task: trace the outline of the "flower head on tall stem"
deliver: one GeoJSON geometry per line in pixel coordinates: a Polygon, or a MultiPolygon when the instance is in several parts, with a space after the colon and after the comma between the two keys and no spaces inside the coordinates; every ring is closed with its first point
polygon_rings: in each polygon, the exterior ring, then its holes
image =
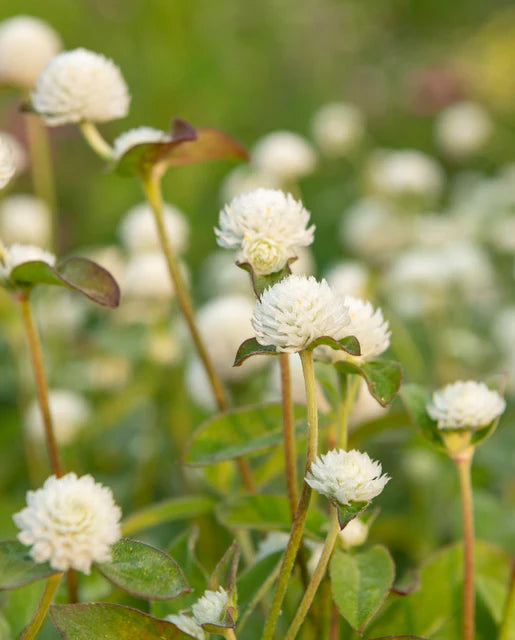
{"type": "Polygon", "coordinates": [[[32,245],[13,244],[9,247],[4,247],[0,242],[0,281],[3,279],[8,279],[12,271],[18,266],[27,262],[36,261],[44,262],[52,266],[55,264],[56,259],[55,255],[36,246],[32,245]]]}

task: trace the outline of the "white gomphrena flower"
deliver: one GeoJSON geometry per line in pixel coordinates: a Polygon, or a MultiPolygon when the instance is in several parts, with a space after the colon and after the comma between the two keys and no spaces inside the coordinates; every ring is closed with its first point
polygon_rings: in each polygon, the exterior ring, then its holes
{"type": "Polygon", "coordinates": [[[174,624],[179,629],[189,636],[194,638],[197,640],[205,640],[206,636],[204,631],[193,618],[185,614],[171,614],[166,617],[165,620],[174,624]]]}
{"type": "Polygon", "coordinates": [[[7,197],[0,201],[0,237],[7,244],[32,244],[44,247],[49,245],[51,237],[51,213],[46,202],[30,194],[16,194],[7,197]]]}
{"type": "Polygon", "coordinates": [[[252,335],[251,317],[254,310],[254,303],[250,297],[238,295],[222,296],[212,299],[199,309],[196,317],[198,329],[203,339],[214,366],[219,376],[224,380],[229,382],[240,380],[267,365],[267,358],[251,358],[248,362],[249,367],[233,367],[234,359],[239,346],[252,335]]]}
{"type": "Polygon", "coordinates": [[[0,22],[0,84],[6,84],[25,89],[31,89],[34,85],[38,75],[50,59],[54,57],[62,48],[62,43],[56,31],[41,19],[30,16],[19,15],[0,22]]]}
{"type": "Polygon", "coordinates": [[[31,97],[34,110],[41,115],[48,126],[56,126],[87,121],[92,122],[104,122],[124,117],[128,114],[130,98],[126,84],[119,69],[113,61],[101,55],[82,48],[63,52],[55,56],[39,74],[31,97]]]}
{"type": "Polygon", "coordinates": [[[339,296],[345,296],[364,297],[367,292],[370,276],[365,266],[359,262],[348,260],[333,265],[325,274],[326,279],[332,290],[339,296]]]}
{"type": "Polygon", "coordinates": [[[374,309],[373,305],[368,301],[350,296],[345,296],[342,303],[347,307],[350,319],[350,322],[346,329],[347,335],[353,335],[359,340],[361,356],[350,356],[346,352],[330,350],[332,357],[337,360],[350,358],[357,361],[367,361],[375,358],[381,354],[389,347],[391,334],[388,322],[384,320],[383,314],[380,308],[374,309]]]}
{"type": "MultiPolygon", "coordinates": [[[[51,389],[49,393],[49,404],[53,420],[54,432],[58,444],[66,445],[72,442],[79,431],[87,422],[91,414],[90,406],[83,396],[72,391],[60,389],[51,389]]],[[[25,423],[28,433],[34,440],[43,441],[45,437],[45,433],[38,402],[34,401],[29,407],[25,415],[25,423]]]]}
{"type": "Polygon", "coordinates": [[[420,151],[412,149],[404,149],[402,150],[378,150],[372,156],[368,169],[369,179],[373,190],[380,195],[395,199],[409,197],[415,197],[422,200],[431,200],[439,196],[443,188],[444,180],[444,172],[436,160],[430,156],[420,151]]]}
{"type": "Polygon", "coordinates": [[[368,526],[359,518],[354,518],[346,525],[339,535],[341,543],[344,549],[348,550],[349,549],[364,544],[368,536],[369,530],[368,526]]]}
{"type": "Polygon", "coordinates": [[[387,475],[381,475],[382,469],[380,462],[371,460],[368,454],[354,450],[346,451],[342,449],[334,449],[316,458],[305,478],[308,485],[331,500],[343,505],[348,505],[353,502],[368,502],[381,493],[389,479],[387,475]]]}
{"type": "Polygon", "coordinates": [[[27,507],[13,516],[16,526],[21,530],[17,537],[22,544],[31,546],[30,555],[38,563],[49,562],[52,568],[61,571],[73,569],[89,574],[93,562],[108,562],[111,558],[110,548],[121,536],[120,522],[121,510],[114,502],[112,490],[96,482],[91,475],[79,477],[73,472],[59,478],[50,476],[39,490],[27,492],[27,507]]]}
{"type": "Polygon", "coordinates": [[[492,135],[493,125],[488,113],[480,104],[464,101],[452,105],[440,112],[435,124],[435,134],[436,142],[444,152],[450,156],[461,158],[473,155],[482,150],[492,135]]]}
{"type": "Polygon", "coordinates": [[[312,135],[317,145],[324,154],[330,157],[344,157],[353,151],[360,143],[365,133],[365,121],[362,113],[359,108],[351,104],[334,102],[324,105],[318,109],[313,118],[312,125],[312,135]]]}
{"type": "Polygon", "coordinates": [[[27,155],[24,147],[17,137],[5,131],[0,131],[0,138],[7,142],[12,154],[15,166],[15,174],[20,174],[26,169],[28,164],[27,155]]]}
{"type": "Polygon", "coordinates": [[[56,261],[56,256],[48,252],[37,246],[31,245],[14,244],[8,247],[3,247],[0,243],[0,277],[8,277],[14,268],[27,262],[36,261],[41,261],[53,266],[56,261]]]}
{"type": "Polygon", "coordinates": [[[505,401],[499,393],[488,388],[485,384],[474,381],[458,381],[434,392],[431,401],[426,407],[428,413],[433,419],[438,421],[438,429],[474,429],[485,426],[490,423],[504,412],[506,405],[505,401]]]}
{"type": "Polygon", "coordinates": [[[216,625],[220,625],[223,621],[229,602],[229,593],[223,587],[219,587],[218,591],[206,590],[203,595],[192,607],[192,613],[194,618],[198,625],[209,624],[216,625]]]}
{"type": "MultiPolygon", "coordinates": [[[[163,300],[175,295],[175,291],[171,281],[166,261],[162,253],[157,251],[152,252],[138,253],[132,255],[126,265],[125,272],[122,278],[122,290],[129,296],[140,298],[163,300]]],[[[182,263],[181,268],[186,279],[189,280],[189,276],[182,263]]]]}
{"type": "Polygon", "coordinates": [[[310,245],[313,241],[314,225],[308,226],[310,213],[303,207],[301,202],[296,200],[290,195],[278,190],[260,188],[236,197],[220,211],[219,228],[215,229],[218,244],[225,248],[238,250],[237,261],[250,263],[258,276],[280,271],[285,265],[289,258],[295,257],[298,248],[310,245]]]}
{"type": "Polygon", "coordinates": [[[251,154],[252,162],[257,169],[267,175],[273,176],[283,184],[288,184],[312,173],[316,167],[317,159],[315,151],[307,139],[296,133],[284,130],[269,133],[260,139],[256,144],[251,154]]]}
{"type": "MultiPolygon", "coordinates": [[[[134,206],[128,211],[122,220],[119,229],[121,239],[126,248],[131,252],[160,251],[160,244],[153,213],[147,203],[141,203],[134,206]]],[[[181,253],[186,250],[188,245],[189,227],[184,215],[177,207],[164,202],[163,209],[163,220],[169,241],[176,252],[181,253]]]]}
{"type": "Polygon", "coordinates": [[[313,277],[291,275],[264,291],[255,308],[251,322],[260,345],[275,345],[277,352],[300,352],[316,339],[323,336],[327,336],[340,340],[348,335],[347,328],[350,322],[348,311],[342,300],[334,294],[325,280],[319,282],[313,277]]]}
{"type": "Polygon", "coordinates": [[[113,147],[114,157],[118,160],[131,148],[140,144],[163,142],[167,142],[172,139],[170,134],[161,130],[146,126],[142,126],[128,130],[121,134],[114,140],[113,147]]]}
{"type": "Polygon", "coordinates": [[[3,189],[9,182],[14,175],[16,170],[16,166],[14,156],[10,146],[6,138],[1,136],[0,137],[0,189],[3,189]]]}

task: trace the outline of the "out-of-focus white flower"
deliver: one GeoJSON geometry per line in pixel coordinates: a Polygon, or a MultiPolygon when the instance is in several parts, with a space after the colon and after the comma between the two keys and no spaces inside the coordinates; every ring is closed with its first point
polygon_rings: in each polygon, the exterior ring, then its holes
{"type": "Polygon", "coordinates": [[[229,603],[229,594],[222,586],[216,591],[206,590],[203,595],[192,607],[192,611],[194,618],[198,625],[209,624],[216,625],[220,625],[223,621],[227,607],[229,603]]]}
{"type": "Polygon", "coordinates": [[[279,271],[285,266],[288,259],[296,256],[297,248],[312,244],[315,226],[308,227],[309,214],[300,201],[295,201],[292,196],[281,191],[260,188],[251,192],[235,197],[220,213],[219,223],[220,227],[215,229],[218,244],[225,248],[238,250],[238,261],[250,263],[258,276],[279,271]]]}
{"type": "Polygon", "coordinates": [[[110,392],[123,388],[129,380],[132,372],[130,361],[125,356],[108,356],[90,357],[85,372],[85,385],[88,390],[110,392]]]}
{"type": "MultiPolygon", "coordinates": [[[[120,227],[120,234],[123,244],[132,252],[140,252],[160,250],[160,244],[155,221],[151,209],[147,203],[141,203],[132,207],[123,218],[120,227]]],[[[189,226],[183,213],[177,207],[164,202],[163,209],[163,220],[169,241],[176,252],[181,253],[187,249],[189,232],[189,226]]]]}
{"type": "Polygon", "coordinates": [[[92,562],[108,562],[111,558],[110,548],[121,536],[120,522],[121,510],[115,503],[110,489],[96,482],[90,474],[78,478],[73,472],[59,478],[49,476],[41,489],[27,492],[27,507],[13,516],[14,523],[21,531],[17,537],[22,544],[31,546],[30,555],[38,563],[49,561],[53,569],[65,571],[71,568],[89,574],[92,562]]]}
{"type": "Polygon", "coordinates": [[[433,419],[438,421],[438,429],[475,429],[487,425],[504,412],[506,405],[505,401],[498,392],[489,389],[485,384],[474,381],[458,381],[434,392],[431,402],[426,407],[428,413],[433,419]]]}
{"type": "Polygon", "coordinates": [[[33,244],[44,247],[48,245],[51,237],[51,213],[46,203],[42,200],[30,194],[16,194],[4,198],[0,203],[0,237],[7,244],[33,244]]]}
{"type": "Polygon", "coordinates": [[[87,315],[91,308],[85,298],[76,295],[73,291],[60,287],[49,287],[45,292],[45,296],[38,296],[35,302],[38,324],[43,335],[58,337],[62,340],[74,336],[76,332],[87,315]]]}
{"type": "Polygon", "coordinates": [[[5,131],[0,131],[0,140],[4,140],[10,148],[13,157],[15,168],[15,174],[21,174],[27,167],[27,157],[25,149],[18,139],[16,137],[5,131]]]}
{"type": "Polygon", "coordinates": [[[171,622],[179,629],[189,636],[194,638],[197,640],[205,640],[206,636],[204,631],[193,618],[185,614],[171,614],[166,617],[165,620],[171,622]]]}
{"type": "Polygon", "coordinates": [[[41,19],[29,16],[19,15],[0,22],[0,83],[12,85],[24,89],[30,89],[34,86],[37,76],[50,59],[54,57],[61,49],[62,43],[56,31],[41,19]]]}
{"type": "MultiPolygon", "coordinates": [[[[300,358],[293,354],[288,356],[289,361],[290,381],[290,386],[293,404],[307,405],[306,396],[305,383],[302,364],[300,358]]],[[[281,402],[281,375],[280,364],[275,357],[272,361],[269,380],[269,392],[267,399],[272,402],[281,402]]],[[[324,394],[321,386],[316,380],[316,397],[318,410],[323,413],[328,413],[331,409],[330,404],[324,394]]]]}
{"type": "Polygon", "coordinates": [[[482,150],[490,138],[493,130],[493,125],[488,113],[480,104],[464,101],[450,106],[441,111],[435,123],[435,134],[436,142],[444,152],[451,156],[460,158],[473,155],[482,150]]]}
{"type": "Polygon", "coordinates": [[[220,190],[221,200],[224,204],[237,196],[254,190],[259,188],[276,189],[281,186],[280,182],[277,177],[263,173],[251,165],[243,165],[235,168],[226,175],[223,181],[220,190]]]}
{"type": "Polygon", "coordinates": [[[148,337],[148,355],[151,360],[160,364],[169,366],[176,363],[181,359],[183,352],[182,346],[175,331],[170,327],[162,329],[157,328],[151,331],[148,337]]]}
{"type": "Polygon", "coordinates": [[[200,359],[194,357],[188,363],[185,370],[185,386],[190,397],[197,406],[208,412],[216,411],[217,405],[213,390],[204,367],[200,359]]]}
{"type": "Polygon", "coordinates": [[[343,297],[347,296],[362,297],[366,296],[368,287],[369,275],[365,266],[358,262],[349,260],[338,263],[332,266],[326,273],[326,280],[336,295],[343,297]]]}
{"type": "Polygon", "coordinates": [[[210,301],[199,309],[196,317],[198,329],[203,339],[216,371],[221,378],[229,382],[239,380],[258,370],[262,369],[267,363],[266,358],[251,358],[248,362],[249,367],[233,367],[234,360],[237,350],[241,343],[252,335],[251,317],[254,309],[254,304],[248,297],[234,295],[232,296],[221,296],[210,301]]]}
{"type": "Polygon", "coordinates": [[[288,131],[276,131],[268,134],[260,139],[256,144],[251,154],[252,162],[259,171],[275,177],[283,184],[288,184],[313,172],[317,162],[316,154],[310,143],[303,137],[296,133],[288,131]]]}
{"type": "MultiPolygon", "coordinates": [[[[127,262],[124,275],[122,279],[122,290],[127,296],[131,296],[139,298],[163,300],[175,295],[174,287],[171,281],[165,258],[160,252],[155,251],[135,254],[127,262]]],[[[180,265],[184,271],[183,275],[187,275],[184,266],[180,265]]]]}
{"type": "Polygon", "coordinates": [[[346,156],[356,148],[362,140],[365,133],[365,122],[362,112],[352,104],[335,102],[327,104],[318,109],[313,118],[312,125],[312,134],[318,146],[323,153],[330,157],[346,156]]]}
{"type": "Polygon", "coordinates": [[[201,271],[200,275],[202,290],[206,296],[213,296],[239,294],[253,296],[249,274],[235,264],[237,260],[236,252],[225,250],[218,250],[208,255],[201,265],[201,271]]]}
{"type": "Polygon", "coordinates": [[[56,256],[44,250],[39,247],[31,245],[14,244],[8,247],[3,247],[0,244],[0,277],[8,277],[14,268],[27,262],[36,261],[41,261],[53,266],[56,260],[56,256]]]}
{"type": "Polygon", "coordinates": [[[256,554],[256,562],[268,556],[284,550],[288,544],[289,536],[287,533],[278,531],[269,531],[265,538],[259,542],[256,554]]]}
{"type": "Polygon", "coordinates": [[[433,199],[439,196],[444,184],[444,175],[442,169],[435,159],[417,150],[406,149],[404,150],[384,150],[376,151],[371,158],[368,170],[369,179],[373,190],[380,195],[395,199],[409,197],[415,197],[422,200],[433,199]]]}
{"type": "Polygon", "coordinates": [[[121,134],[114,140],[113,147],[113,151],[115,159],[119,160],[129,149],[140,144],[162,142],[169,142],[172,138],[170,134],[161,130],[146,126],[141,126],[129,130],[121,134]]]}
{"type": "Polygon", "coordinates": [[[371,394],[365,381],[361,378],[355,400],[353,404],[349,418],[349,425],[351,429],[355,428],[362,424],[380,417],[389,411],[389,407],[382,407],[378,402],[371,394]]]}
{"type": "MultiPolygon", "coordinates": [[[[65,445],[73,441],[76,435],[89,419],[91,413],[89,404],[83,396],[72,391],[60,389],[52,389],[49,393],[49,404],[53,422],[54,434],[58,444],[65,445]]],[[[42,421],[40,408],[38,402],[34,401],[29,407],[25,416],[25,423],[30,436],[36,440],[43,441],[45,436],[44,426],[42,421]]]]}
{"type": "Polygon", "coordinates": [[[292,274],[296,275],[309,276],[315,275],[316,265],[313,253],[309,247],[299,247],[296,253],[297,259],[290,263],[289,267],[292,274]]]}
{"type": "Polygon", "coordinates": [[[414,244],[424,247],[438,247],[454,242],[462,242],[473,235],[471,227],[463,217],[434,214],[419,214],[413,221],[413,236],[412,240],[414,244]]]}
{"type": "Polygon", "coordinates": [[[31,96],[33,107],[43,118],[47,126],[57,126],[69,123],[92,122],[103,122],[125,117],[128,112],[130,98],[126,84],[119,69],[113,61],[100,54],[81,48],[73,50],[62,52],[54,57],[40,73],[31,96]]]}
{"type": "Polygon", "coordinates": [[[380,462],[371,460],[367,453],[363,453],[356,450],[347,451],[334,449],[316,458],[306,476],[305,480],[311,487],[331,500],[343,505],[348,505],[353,502],[368,502],[381,493],[389,479],[387,475],[381,475],[382,470],[380,462]]]}
{"type": "Polygon", "coordinates": [[[334,295],[326,281],[317,282],[315,278],[291,275],[264,291],[255,308],[251,321],[258,342],[263,345],[274,345],[279,352],[299,352],[306,348],[311,342],[320,337],[327,336],[340,340],[346,336],[349,319],[348,310],[341,299],[334,295]]]}
{"type": "Polygon", "coordinates": [[[341,543],[345,550],[364,544],[368,536],[369,528],[362,520],[356,517],[349,522],[339,534],[341,543]]]}
{"type": "Polygon", "coordinates": [[[0,189],[4,188],[15,174],[16,168],[14,157],[10,145],[5,137],[0,137],[0,189]]]}

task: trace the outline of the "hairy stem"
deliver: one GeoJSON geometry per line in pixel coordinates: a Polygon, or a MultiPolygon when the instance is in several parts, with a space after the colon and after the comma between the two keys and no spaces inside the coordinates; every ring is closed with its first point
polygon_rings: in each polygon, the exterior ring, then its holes
{"type": "Polygon", "coordinates": [[[47,579],[43,593],[37,609],[32,619],[25,629],[22,631],[17,640],[31,640],[35,637],[44,621],[63,574],[62,572],[51,576],[47,579]]]}
{"type": "Polygon", "coordinates": [[[97,128],[92,122],[85,121],[79,124],[79,127],[84,137],[92,149],[101,157],[106,160],[113,160],[114,156],[113,149],[107,142],[100,133],[97,128]]]}
{"type": "Polygon", "coordinates": [[[463,640],[474,640],[474,629],[475,625],[474,616],[475,603],[474,602],[474,534],[473,511],[473,503],[471,479],[471,471],[472,453],[467,451],[467,454],[455,459],[459,477],[462,508],[463,534],[464,560],[463,601],[462,622],[462,636],[463,640]]]}
{"type": "Polygon", "coordinates": [[[280,364],[281,378],[282,409],[283,423],[284,451],[286,475],[287,489],[291,516],[293,521],[296,511],[298,500],[298,495],[296,457],[296,446],[294,428],[294,422],[293,407],[291,389],[291,382],[289,356],[285,353],[281,353],[279,357],[280,364]]]}
{"type": "MultiPolygon", "coordinates": [[[[291,573],[301,541],[311,496],[311,489],[308,484],[304,482],[298,505],[293,522],[288,543],[283,558],[271,607],[261,640],[272,640],[276,624],[287,589],[291,573]]],[[[312,352],[305,350],[300,353],[304,375],[306,391],[308,412],[308,442],[305,472],[309,470],[317,454],[318,438],[318,417],[317,412],[315,379],[312,352]]]]}

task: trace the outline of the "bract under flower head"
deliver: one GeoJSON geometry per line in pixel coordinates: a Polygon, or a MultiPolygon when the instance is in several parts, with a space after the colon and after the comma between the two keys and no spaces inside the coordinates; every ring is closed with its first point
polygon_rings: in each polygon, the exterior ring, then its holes
{"type": "Polygon", "coordinates": [[[431,402],[427,406],[427,412],[433,419],[438,421],[438,429],[474,429],[488,425],[504,412],[506,405],[505,401],[498,392],[489,389],[485,384],[474,381],[458,381],[434,392],[431,402]]]}
{"type": "Polygon", "coordinates": [[[137,145],[144,144],[162,142],[169,142],[171,139],[171,135],[164,131],[146,126],[141,126],[129,130],[119,135],[115,140],[113,144],[114,156],[117,161],[128,151],[133,147],[137,145]]]}
{"type": "Polygon", "coordinates": [[[218,244],[225,248],[238,250],[238,261],[252,265],[255,275],[264,275],[277,272],[284,268],[289,258],[295,257],[299,248],[310,245],[313,241],[314,225],[308,226],[310,215],[300,201],[296,201],[291,195],[278,190],[259,188],[253,191],[237,196],[220,213],[219,228],[215,229],[218,244]]]}
{"type": "Polygon", "coordinates": [[[31,95],[32,104],[36,112],[42,116],[48,126],[56,126],[87,121],[94,122],[103,122],[124,117],[128,112],[130,98],[126,84],[119,69],[113,61],[101,55],[82,48],[63,52],[54,57],[38,76],[34,90],[31,95]]]}
{"type": "Polygon", "coordinates": [[[340,505],[348,505],[353,502],[368,502],[381,493],[389,479],[388,475],[381,475],[382,469],[380,463],[369,458],[368,454],[354,450],[346,451],[341,449],[331,451],[316,458],[306,476],[305,481],[314,489],[340,505]]]}
{"type": "Polygon", "coordinates": [[[31,546],[30,554],[37,563],[49,561],[52,568],[63,572],[71,568],[89,574],[92,562],[105,562],[111,559],[110,547],[121,537],[120,522],[121,510],[115,503],[110,489],[99,484],[89,474],[78,478],[73,472],[59,478],[52,476],[47,479],[41,489],[27,492],[27,507],[13,516],[14,523],[21,529],[17,539],[23,544],[31,546]]]}
{"type": "Polygon", "coordinates": [[[328,336],[336,340],[340,340],[348,335],[349,315],[343,300],[334,295],[326,281],[319,282],[313,277],[291,275],[273,286],[265,290],[256,306],[251,320],[258,342],[262,345],[274,345],[279,352],[300,352],[316,339],[323,336],[328,336]]]}

